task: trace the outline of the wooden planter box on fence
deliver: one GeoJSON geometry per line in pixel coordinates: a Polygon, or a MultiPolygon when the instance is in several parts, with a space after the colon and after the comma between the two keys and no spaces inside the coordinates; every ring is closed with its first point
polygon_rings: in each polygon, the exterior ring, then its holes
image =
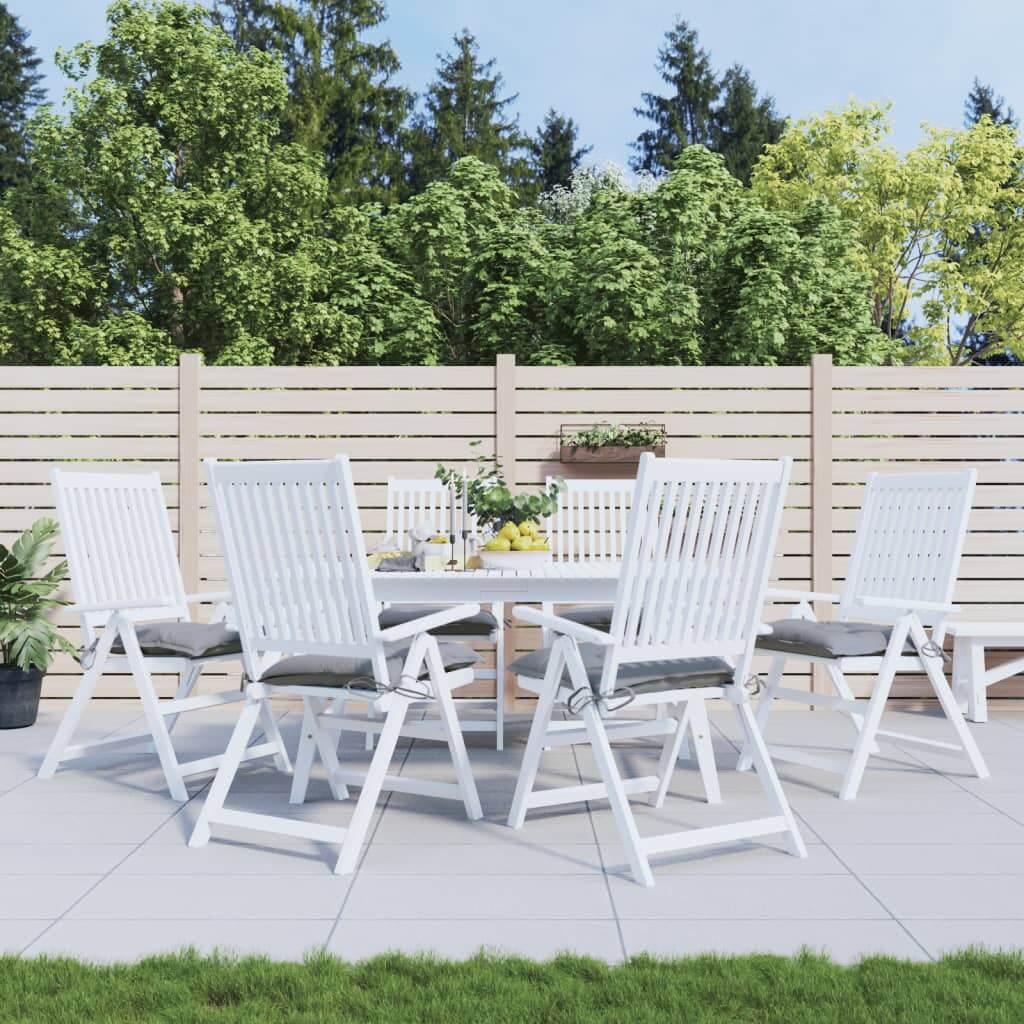
{"type": "MultiPolygon", "coordinates": [[[[638,464],[642,454],[649,452],[660,458],[665,457],[666,449],[665,444],[628,446],[620,445],[586,446],[566,444],[566,438],[581,430],[593,427],[596,424],[563,424],[560,433],[560,450],[559,461],[563,463],[638,464]]],[[[627,427],[661,427],[664,433],[664,427],[659,424],[623,424],[627,427]]]]}

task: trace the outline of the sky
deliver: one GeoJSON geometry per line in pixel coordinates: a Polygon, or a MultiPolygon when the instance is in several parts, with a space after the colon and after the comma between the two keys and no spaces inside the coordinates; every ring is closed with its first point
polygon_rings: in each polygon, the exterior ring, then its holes
{"type": "MultiPolygon", "coordinates": [[[[952,128],[962,125],[964,99],[975,75],[990,83],[1024,116],[1024,62],[1019,58],[1024,31],[1024,0],[843,0],[552,0],[388,0],[389,19],[378,34],[390,38],[402,62],[401,81],[421,93],[433,78],[438,53],[450,50],[452,35],[466,26],[477,36],[482,59],[494,58],[510,93],[518,93],[517,109],[523,129],[533,133],[550,106],[572,117],[580,127],[581,142],[594,148],[587,161],[627,163],[630,145],[644,125],[633,113],[643,91],[657,91],[661,83],[654,66],[658,49],[677,15],[691,22],[720,72],[736,61],[746,66],[761,89],[773,95],[781,114],[798,118],[844,104],[851,98],[893,102],[893,143],[904,150],[919,142],[921,122],[952,128]]],[[[4,0],[31,34],[30,41],[44,59],[51,99],[58,102],[66,84],[51,61],[56,48],[104,36],[106,0],[4,0]]]]}

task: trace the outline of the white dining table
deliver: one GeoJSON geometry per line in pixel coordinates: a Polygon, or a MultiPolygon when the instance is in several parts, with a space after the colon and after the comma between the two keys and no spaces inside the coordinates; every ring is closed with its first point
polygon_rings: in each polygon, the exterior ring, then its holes
{"type": "Polygon", "coordinates": [[[477,569],[461,571],[430,571],[372,572],[375,599],[389,603],[446,603],[475,602],[485,604],[528,603],[610,603],[614,600],[621,563],[608,561],[584,563],[553,563],[522,569],[477,569]]]}

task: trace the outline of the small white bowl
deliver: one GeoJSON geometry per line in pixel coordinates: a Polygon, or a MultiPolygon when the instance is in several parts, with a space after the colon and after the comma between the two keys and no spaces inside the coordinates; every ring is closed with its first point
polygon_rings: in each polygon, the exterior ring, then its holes
{"type": "Polygon", "coordinates": [[[494,551],[480,550],[478,553],[484,568],[491,569],[512,569],[535,568],[551,562],[551,551],[494,551]]]}

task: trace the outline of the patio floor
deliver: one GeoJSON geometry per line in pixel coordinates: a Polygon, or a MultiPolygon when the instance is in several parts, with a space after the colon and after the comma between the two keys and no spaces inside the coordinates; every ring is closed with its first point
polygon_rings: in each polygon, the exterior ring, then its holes
{"type": "MultiPolygon", "coordinates": [[[[189,803],[177,806],[165,796],[155,758],[122,753],[90,759],[44,783],[32,777],[65,705],[48,701],[34,729],[0,733],[0,950],[28,955],[65,953],[92,960],[127,960],[188,945],[295,958],[319,947],[353,960],[394,948],[463,958],[482,946],[544,959],[564,949],[613,961],[641,953],[682,955],[702,951],[791,953],[807,945],[845,961],[876,952],[921,960],[967,944],[1024,948],[1024,713],[994,710],[989,723],[973,727],[993,775],[979,782],[956,756],[883,742],[855,804],[839,803],[831,775],[780,764],[780,775],[802,826],[810,857],[797,861],[777,846],[747,842],[655,860],[656,887],[648,891],[624,876],[623,860],[606,802],[531,814],[520,833],[504,826],[528,724],[513,723],[507,750],[499,755],[478,735],[469,736],[470,753],[487,818],[471,824],[454,804],[394,794],[381,802],[360,869],[349,879],[332,876],[333,851],[310,842],[222,829],[204,850],[184,845],[210,779],[194,779],[189,803]]],[[[714,715],[723,804],[704,805],[693,765],[681,764],[664,808],[635,804],[642,835],[765,814],[754,776],[734,772],[736,723],[726,710],[714,715]]],[[[321,778],[310,789],[311,802],[298,809],[287,805],[288,780],[268,767],[244,767],[228,804],[342,823],[353,805],[332,803],[321,778]]],[[[848,741],[850,724],[829,712],[781,712],[772,720],[772,739],[826,748],[848,741]]],[[[237,708],[184,715],[176,735],[184,756],[223,750],[237,708]]],[[[597,778],[585,748],[560,748],[544,756],[541,784],[563,785],[597,778]]],[[[139,721],[138,704],[108,701],[87,715],[82,740],[114,734],[139,721]]],[[[400,749],[401,773],[448,778],[450,769],[442,747],[419,741],[400,749]]],[[[931,714],[893,711],[885,727],[948,739],[948,726],[931,714]]],[[[618,748],[630,772],[649,774],[654,747],[624,744],[618,748]]],[[[282,705],[282,729],[293,751],[301,713],[282,705]]],[[[344,761],[365,761],[356,736],[347,738],[344,761]]]]}

